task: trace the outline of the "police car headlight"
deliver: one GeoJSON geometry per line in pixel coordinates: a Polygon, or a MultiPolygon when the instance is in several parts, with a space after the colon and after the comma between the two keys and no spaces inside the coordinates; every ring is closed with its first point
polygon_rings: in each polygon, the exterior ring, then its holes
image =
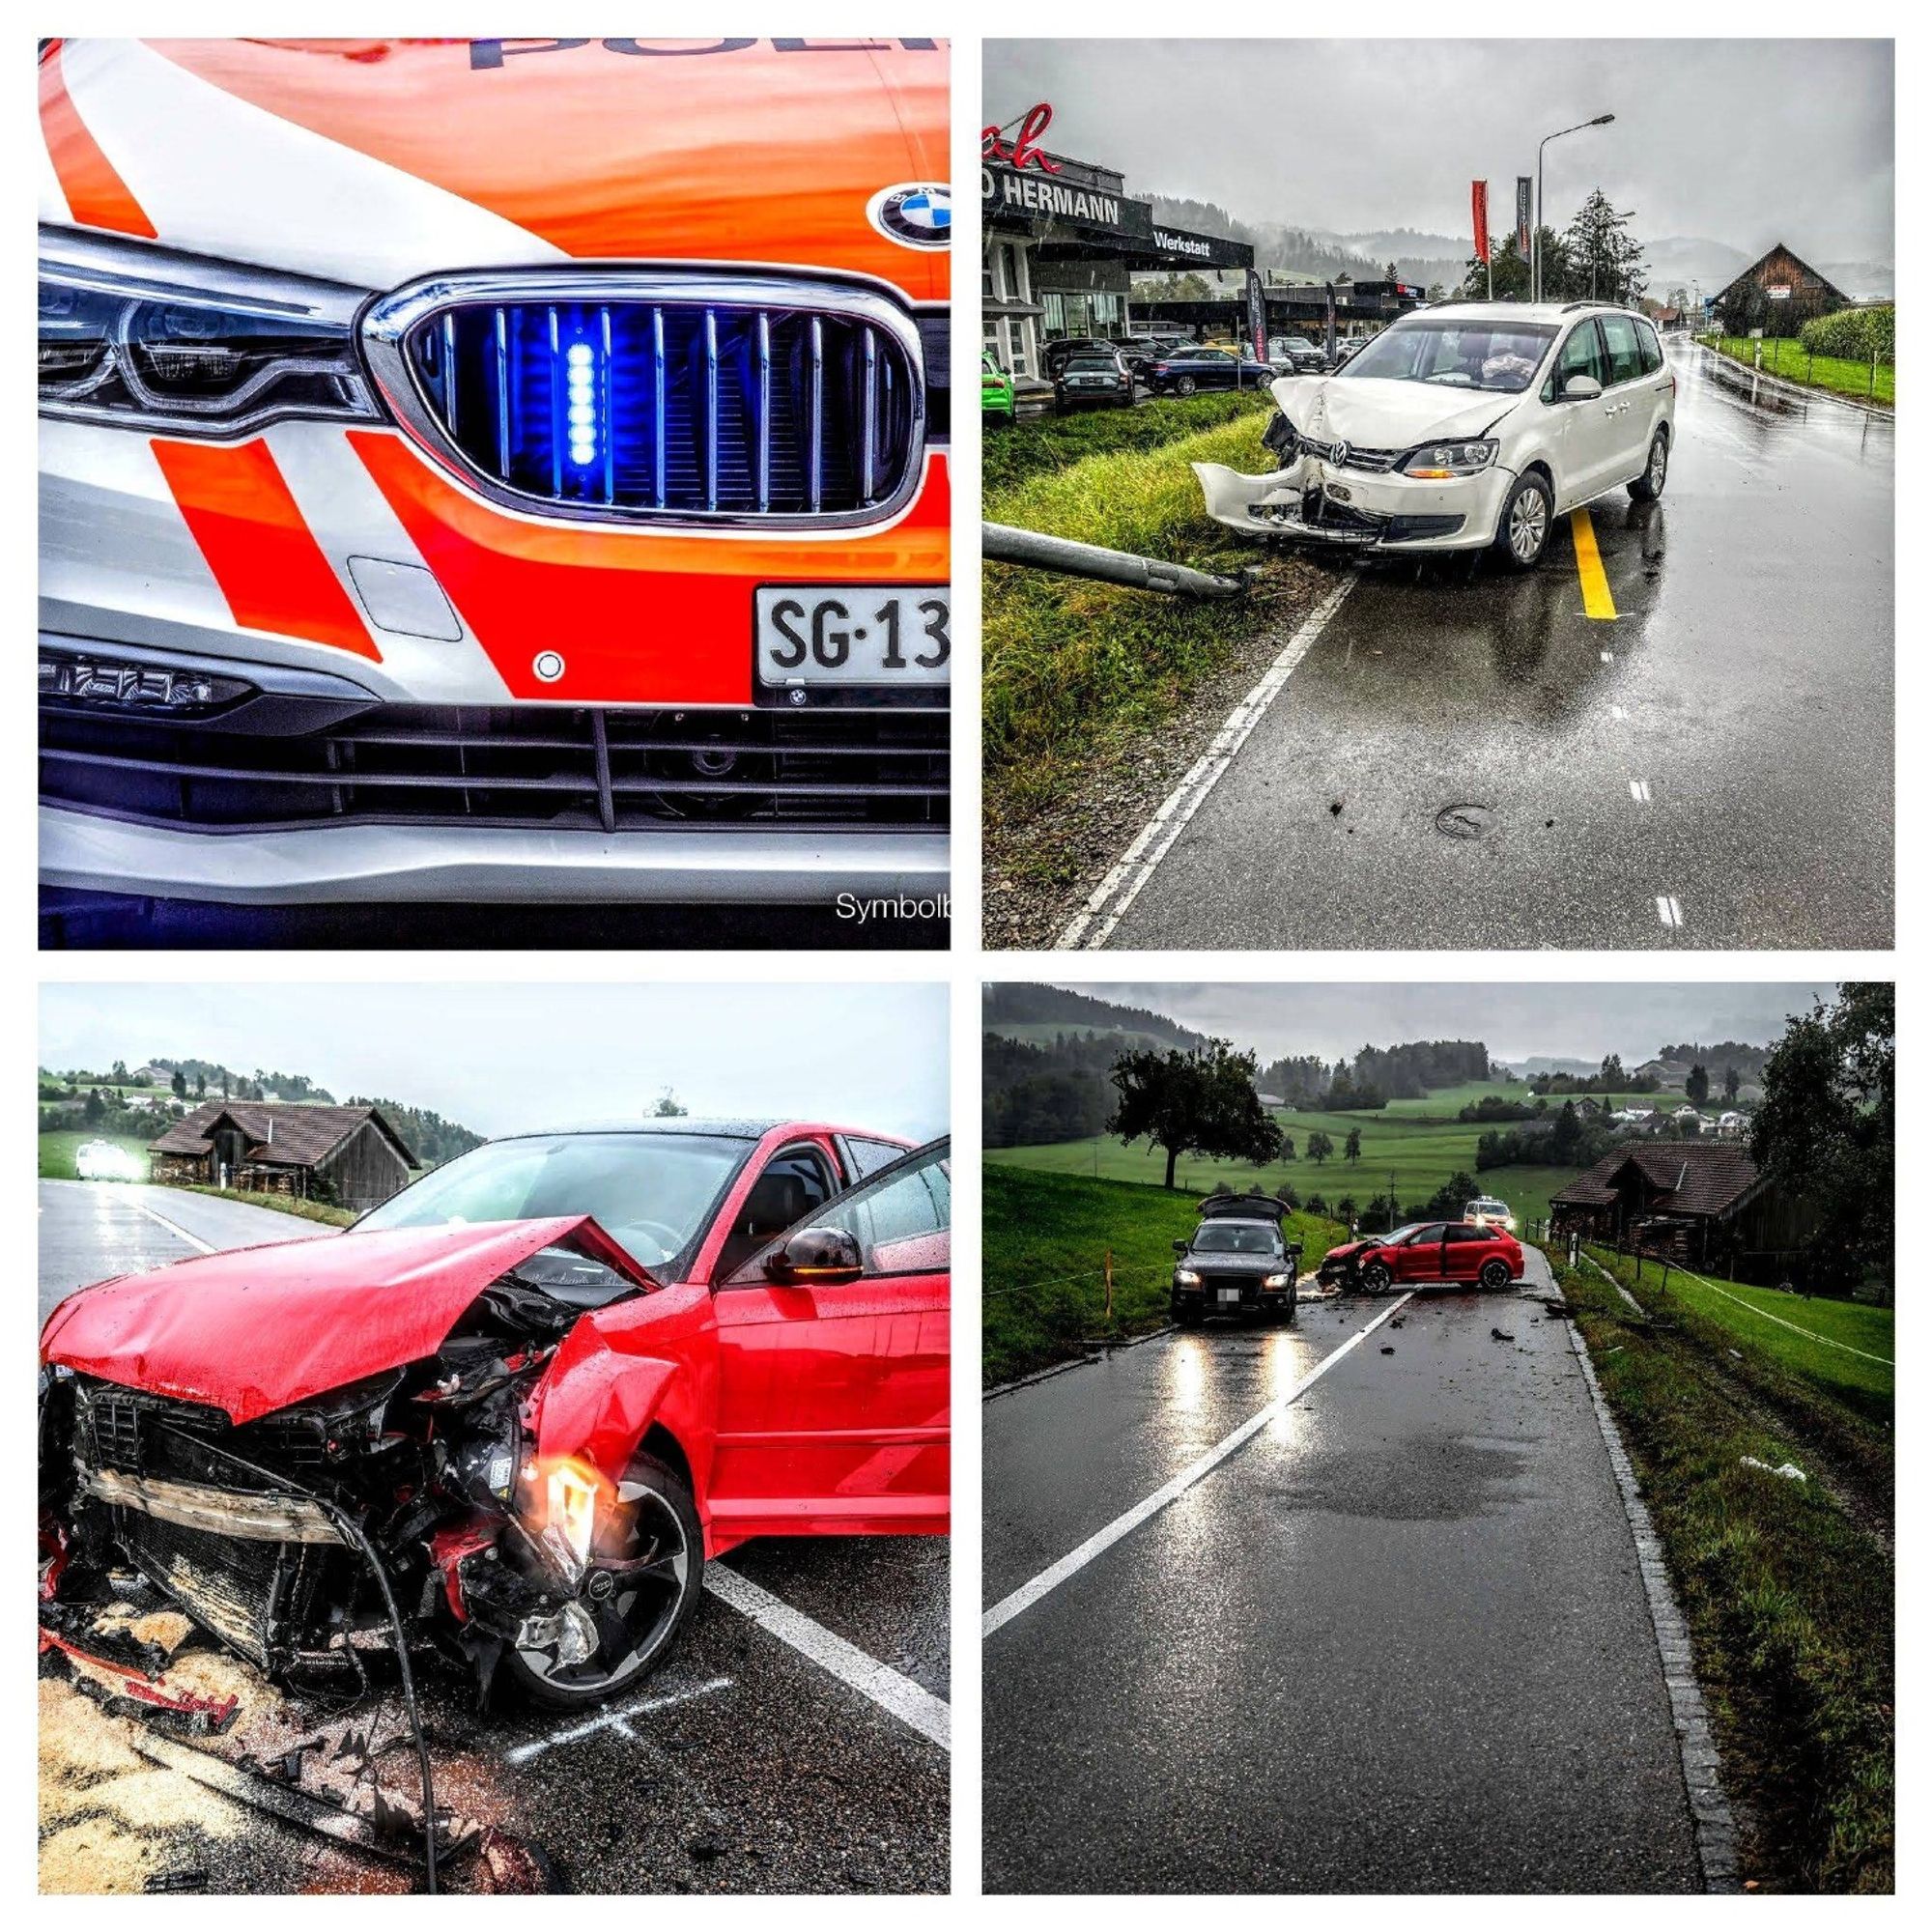
{"type": "Polygon", "coordinates": [[[223,438],[288,416],[379,420],[382,414],[361,365],[355,327],[366,291],[65,230],[42,228],[39,265],[39,407],[43,415],[223,438]]]}

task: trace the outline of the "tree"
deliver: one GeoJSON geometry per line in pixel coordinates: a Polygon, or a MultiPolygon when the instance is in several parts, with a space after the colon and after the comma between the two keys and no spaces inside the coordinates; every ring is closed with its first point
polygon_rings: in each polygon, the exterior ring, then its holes
{"type": "Polygon", "coordinates": [[[1306,1144],[1306,1155],[1320,1167],[1334,1151],[1334,1141],[1325,1131],[1317,1129],[1309,1134],[1306,1144]]]}
{"type": "Polygon", "coordinates": [[[1686,1095],[1690,1104],[1701,1108],[1709,1096],[1710,1085],[1708,1069],[1700,1063],[1692,1065],[1686,1079],[1686,1095]]]}
{"type": "Polygon", "coordinates": [[[198,1102],[206,1098],[207,1080],[205,1072],[198,1072],[195,1081],[195,1096],[198,1102]]]}
{"type": "Polygon", "coordinates": [[[117,1059],[113,1064],[110,1076],[114,1084],[121,1087],[128,1084],[130,1076],[124,1061],[117,1059]]]}
{"type": "Polygon", "coordinates": [[[679,1101],[672,1089],[668,1086],[661,1093],[651,1110],[652,1116],[659,1119],[688,1117],[690,1109],[679,1101]]]}
{"type": "Polygon", "coordinates": [[[84,1117],[89,1125],[98,1124],[104,1116],[106,1109],[99,1088],[90,1088],[83,1105],[84,1117]]]}
{"type": "Polygon", "coordinates": [[[178,1065],[174,1070],[171,1082],[171,1089],[176,1098],[185,1098],[186,1094],[187,1085],[185,1073],[178,1065]]]}
{"type": "MultiPolygon", "coordinates": [[[[1567,293],[1572,297],[1634,306],[1643,292],[1647,276],[1642,246],[1626,230],[1632,213],[1615,211],[1601,188],[1594,188],[1577,213],[1565,237],[1567,293]]],[[[1544,293],[1550,295],[1548,274],[1544,293]]]]}
{"type": "Polygon", "coordinates": [[[1293,1137],[1284,1132],[1282,1135],[1278,1158],[1284,1162],[1293,1162],[1297,1158],[1295,1143],[1293,1137]]]}
{"type": "Polygon", "coordinates": [[[1256,1055],[1236,1051],[1227,1039],[1211,1038],[1198,1049],[1144,1049],[1117,1059],[1109,1076],[1120,1098],[1106,1126],[1127,1146],[1140,1139],[1166,1151],[1165,1186],[1174,1187],[1177,1158],[1185,1151],[1265,1166],[1277,1156],[1282,1131],[1261,1104],[1255,1090],[1256,1055]]]}
{"type": "Polygon", "coordinates": [[[1345,1224],[1353,1225],[1357,1212],[1357,1205],[1352,1196],[1344,1195],[1335,1205],[1337,1218],[1345,1224]]]}
{"type": "Polygon", "coordinates": [[[1726,1103],[1734,1106],[1738,1098],[1741,1087],[1740,1076],[1736,1065],[1727,1065],[1723,1076],[1723,1093],[1726,1103]]]}
{"type": "Polygon", "coordinates": [[[1347,1135],[1345,1145],[1345,1155],[1350,1164],[1358,1164],[1362,1156],[1360,1128],[1350,1128],[1347,1135]]]}
{"type": "Polygon", "coordinates": [[[1763,1099],[1752,1120],[1750,1153],[1763,1178],[1820,1209],[1820,1225],[1806,1242],[1800,1264],[1811,1287],[1847,1292],[1872,1272],[1890,1279],[1893,1264],[1895,1032],[1893,985],[1889,982],[1846,982],[1834,1004],[1817,1003],[1810,1013],[1792,1018],[1765,1063],[1763,1099]]]}
{"type": "Polygon", "coordinates": [[[1574,1103],[1567,1099],[1550,1132],[1550,1148],[1553,1160],[1559,1165],[1575,1165],[1582,1140],[1582,1125],[1574,1103]]]}
{"type": "Polygon", "coordinates": [[[1628,1077],[1619,1055],[1613,1052],[1605,1056],[1601,1064],[1600,1072],[1603,1092],[1613,1093],[1623,1091],[1628,1077]]]}

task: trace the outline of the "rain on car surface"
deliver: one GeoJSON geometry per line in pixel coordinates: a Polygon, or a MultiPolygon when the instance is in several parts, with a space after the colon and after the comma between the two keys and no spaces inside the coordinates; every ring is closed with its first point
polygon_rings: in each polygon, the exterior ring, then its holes
{"type": "Polygon", "coordinates": [[[1406,554],[1490,549],[1508,571],[1527,571],[1541,561],[1557,516],[1621,486],[1639,501],[1662,495],[1673,437],[1676,384],[1651,322],[1634,311],[1589,302],[1527,304],[1457,301],[1402,317],[1327,377],[1283,379],[1272,385],[1279,412],[1263,438],[1281,467],[1259,476],[1212,464],[1194,464],[1210,517],[1248,534],[1406,554]]]}
{"type": "Polygon", "coordinates": [[[927,894],[947,878],[949,622],[947,50],[940,42],[242,41],[47,42],[41,56],[41,876],[50,891],[255,905],[444,901],[832,903],[840,890],[927,894]]]}
{"type": "Polygon", "coordinates": [[[662,1662],[700,1588],[705,1563],[756,1535],[944,1534],[949,1519],[950,1182],[946,1141],[909,1151],[892,1138],[810,1123],[674,1121],[499,1139],[443,1165],[339,1236],[208,1255],[80,1291],[57,1307],[42,1333],[42,1627],[84,1640],[114,1569],[128,1565],[220,1641],[276,1677],[327,1667],[358,1673],[361,1648],[435,1646],[471,1667],[486,1694],[498,1675],[538,1704],[594,1705],[662,1662]]]}

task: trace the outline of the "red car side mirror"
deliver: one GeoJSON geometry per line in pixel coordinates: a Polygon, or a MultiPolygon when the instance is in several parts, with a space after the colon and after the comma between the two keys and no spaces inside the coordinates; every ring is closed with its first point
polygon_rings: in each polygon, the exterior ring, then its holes
{"type": "Polygon", "coordinates": [[[860,1279],[864,1271],[863,1254],[856,1238],[846,1230],[835,1228],[807,1228],[796,1233],[765,1261],[765,1273],[774,1284],[785,1286],[838,1286],[860,1279]]]}

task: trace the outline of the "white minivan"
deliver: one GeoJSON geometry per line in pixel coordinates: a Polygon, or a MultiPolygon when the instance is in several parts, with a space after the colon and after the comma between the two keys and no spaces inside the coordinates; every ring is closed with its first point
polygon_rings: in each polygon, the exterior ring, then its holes
{"type": "Polygon", "coordinates": [[[1670,460],[1676,384],[1653,324],[1639,313],[1607,304],[1449,302],[1401,318],[1329,377],[1282,380],[1271,386],[1279,411],[1263,439],[1282,467],[1258,476],[1210,464],[1194,464],[1210,517],[1244,533],[1403,553],[1492,548],[1505,568],[1525,572],[1541,561],[1556,517],[1620,486],[1640,501],[1660,497],[1670,460]]]}

